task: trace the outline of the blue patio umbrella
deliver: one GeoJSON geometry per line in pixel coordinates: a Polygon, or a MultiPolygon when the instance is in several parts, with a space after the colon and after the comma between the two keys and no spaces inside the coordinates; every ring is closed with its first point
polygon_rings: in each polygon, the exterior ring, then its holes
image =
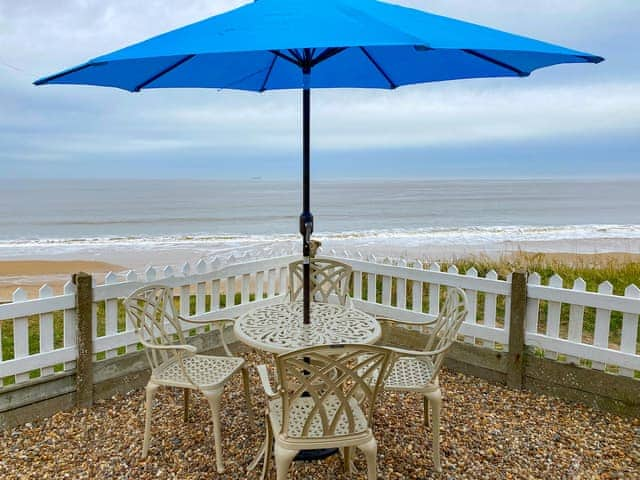
{"type": "Polygon", "coordinates": [[[562,63],[600,63],[601,57],[458,20],[374,0],[257,0],[233,10],[157,36],[36,81],[35,85],[54,84],[83,84],[121,88],[133,92],[157,88],[206,88],[246,90],[260,92],[273,89],[303,89],[303,206],[300,218],[300,232],[303,238],[304,274],[304,322],[309,323],[310,282],[309,273],[309,243],[313,229],[313,217],[310,211],[309,169],[310,156],[310,89],[315,88],[368,88],[393,89],[404,85],[467,78],[508,77],[526,77],[536,69],[562,63]]]}

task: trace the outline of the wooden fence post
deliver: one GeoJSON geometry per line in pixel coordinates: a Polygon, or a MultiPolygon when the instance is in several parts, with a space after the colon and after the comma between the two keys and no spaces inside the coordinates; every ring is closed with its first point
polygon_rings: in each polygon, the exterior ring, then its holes
{"type": "Polygon", "coordinates": [[[524,377],[525,328],[526,309],[527,299],[527,276],[525,272],[520,271],[513,272],[511,280],[511,292],[510,313],[508,362],[506,376],[507,385],[512,388],[522,388],[524,377]]]}
{"type": "Polygon", "coordinates": [[[76,398],[78,407],[90,407],[93,403],[93,375],[92,314],[93,292],[91,275],[81,272],[73,275],[72,279],[77,288],[76,299],[77,325],[77,340],[78,356],[76,364],[76,398]]]}

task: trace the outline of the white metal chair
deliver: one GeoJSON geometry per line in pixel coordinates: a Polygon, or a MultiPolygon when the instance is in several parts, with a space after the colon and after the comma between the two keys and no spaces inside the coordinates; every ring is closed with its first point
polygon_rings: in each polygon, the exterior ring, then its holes
{"type": "MultiPolygon", "coordinates": [[[[344,306],[347,306],[349,301],[348,291],[352,270],[351,266],[341,262],[324,258],[316,257],[311,259],[310,264],[311,288],[311,298],[315,301],[327,303],[332,295],[337,295],[339,303],[344,306]]],[[[303,291],[303,260],[298,260],[289,264],[289,291],[290,301],[302,300],[303,291]]]]}
{"type": "Polygon", "coordinates": [[[388,390],[417,392],[423,394],[424,420],[426,426],[429,422],[429,405],[431,405],[432,415],[431,425],[433,441],[433,460],[436,471],[441,472],[439,439],[440,415],[442,404],[442,391],[437,377],[446,354],[455,340],[461,325],[468,312],[467,298],[463,290],[450,287],[440,312],[436,319],[428,324],[387,319],[379,319],[382,325],[383,333],[381,343],[396,353],[396,358],[389,374],[384,383],[384,389],[388,390]],[[429,328],[425,347],[421,350],[415,349],[416,332],[407,329],[407,326],[412,327],[429,328]],[[396,345],[409,343],[410,348],[400,348],[396,345]]]}
{"type": "Polygon", "coordinates": [[[155,393],[160,386],[184,388],[185,422],[188,417],[189,390],[199,390],[206,398],[212,411],[217,469],[218,473],[223,473],[223,466],[221,448],[221,428],[219,414],[219,406],[225,383],[238,371],[242,372],[249,418],[253,420],[250,398],[248,373],[243,358],[233,356],[225,342],[223,328],[230,320],[196,321],[183,318],[176,314],[171,288],[163,285],[149,285],[136,290],[125,299],[124,303],[127,314],[133,323],[139,336],[139,340],[143,345],[152,370],[150,379],[146,387],[145,422],[144,442],[142,456],[147,457],[150,441],[153,400],[155,393]],[[198,355],[196,347],[186,344],[180,321],[196,324],[213,324],[218,329],[223,346],[227,356],[198,355]]]}
{"type": "MultiPolygon", "coordinates": [[[[372,431],[372,419],[376,398],[389,367],[392,354],[388,349],[367,345],[324,345],[297,350],[277,357],[276,366],[280,384],[274,393],[269,381],[267,368],[264,364],[257,367],[268,401],[266,420],[266,434],[262,478],[264,479],[269,469],[272,445],[276,464],[277,480],[284,480],[287,476],[288,468],[299,451],[341,447],[344,458],[345,470],[350,473],[353,446],[358,448],[366,455],[368,480],[375,480],[377,476],[376,458],[377,444],[372,431]]],[[[258,458],[250,468],[254,467],[258,458]]]]}

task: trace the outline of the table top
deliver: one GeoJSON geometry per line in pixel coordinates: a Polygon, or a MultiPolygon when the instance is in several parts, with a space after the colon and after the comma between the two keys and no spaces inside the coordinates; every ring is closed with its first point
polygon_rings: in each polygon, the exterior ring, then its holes
{"type": "Polygon", "coordinates": [[[311,324],[303,325],[303,302],[292,302],[259,307],[241,316],[234,324],[234,332],[240,341],[254,348],[274,353],[286,353],[299,348],[328,344],[351,344],[356,343],[373,344],[381,337],[381,329],[376,319],[368,314],[359,310],[335,304],[312,302],[311,307],[311,324]]]}

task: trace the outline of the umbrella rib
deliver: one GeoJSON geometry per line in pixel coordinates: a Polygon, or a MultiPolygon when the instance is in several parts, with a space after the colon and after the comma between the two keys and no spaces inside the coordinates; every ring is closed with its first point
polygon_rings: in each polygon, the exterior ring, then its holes
{"type": "Polygon", "coordinates": [[[184,57],[177,62],[173,64],[154,75],[152,77],[136,86],[132,91],[137,92],[144,88],[157,79],[173,70],[177,68],[186,62],[192,59],[196,54],[191,54],[184,57]]]}
{"type": "Polygon", "coordinates": [[[312,67],[340,53],[346,49],[346,47],[334,47],[332,48],[328,48],[323,51],[316,58],[312,60],[312,67]]]}
{"type": "Polygon", "coordinates": [[[303,62],[303,58],[302,57],[298,51],[294,49],[288,49],[289,53],[301,63],[303,62]]]}
{"type": "Polygon", "coordinates": [[[262,92],[266,91],[266,86],[268,82],[270,76],[273,69],[274,65],[278,58],[278,57],[274,52],[274,56],[271,62],[263,82],[259,91],[262,92]]]}
{"type": "Polygon", "coordinates": [[[382,68],[364,47],[359,47],[364,54],[368,59],[385,79],[389,84],[391,89],[397,88],[397,86],[389,76],[382,68]]]}
{"type": "Polygon", "coordinates": [[[86,64],[70,69],[64,71],[60,73],[47,77],[38,80],[33,83],[37,86],[43,85],[52,81],[70,74],[72,74],[88,68],[90,67],[106,65],[109,62],[95,62],[86,64]]]}
{"type": "Polygon", "coordinates": [[[493,64],[501,67],[511,71],[515,73],[521,77],[525,77],[530,75],[530,73],[521,70],[506,63],[493,58],[487,55],[471,49],[462,49],[464,52],[486,61],[493,64]]]}
{"type": "Polygon", "coordinates": [[[300,62],[298,60],[291,57],[285,54],[278,50],[270,50],[270,52],[279,57],[297,66],[300,66],[300,62]]]}

